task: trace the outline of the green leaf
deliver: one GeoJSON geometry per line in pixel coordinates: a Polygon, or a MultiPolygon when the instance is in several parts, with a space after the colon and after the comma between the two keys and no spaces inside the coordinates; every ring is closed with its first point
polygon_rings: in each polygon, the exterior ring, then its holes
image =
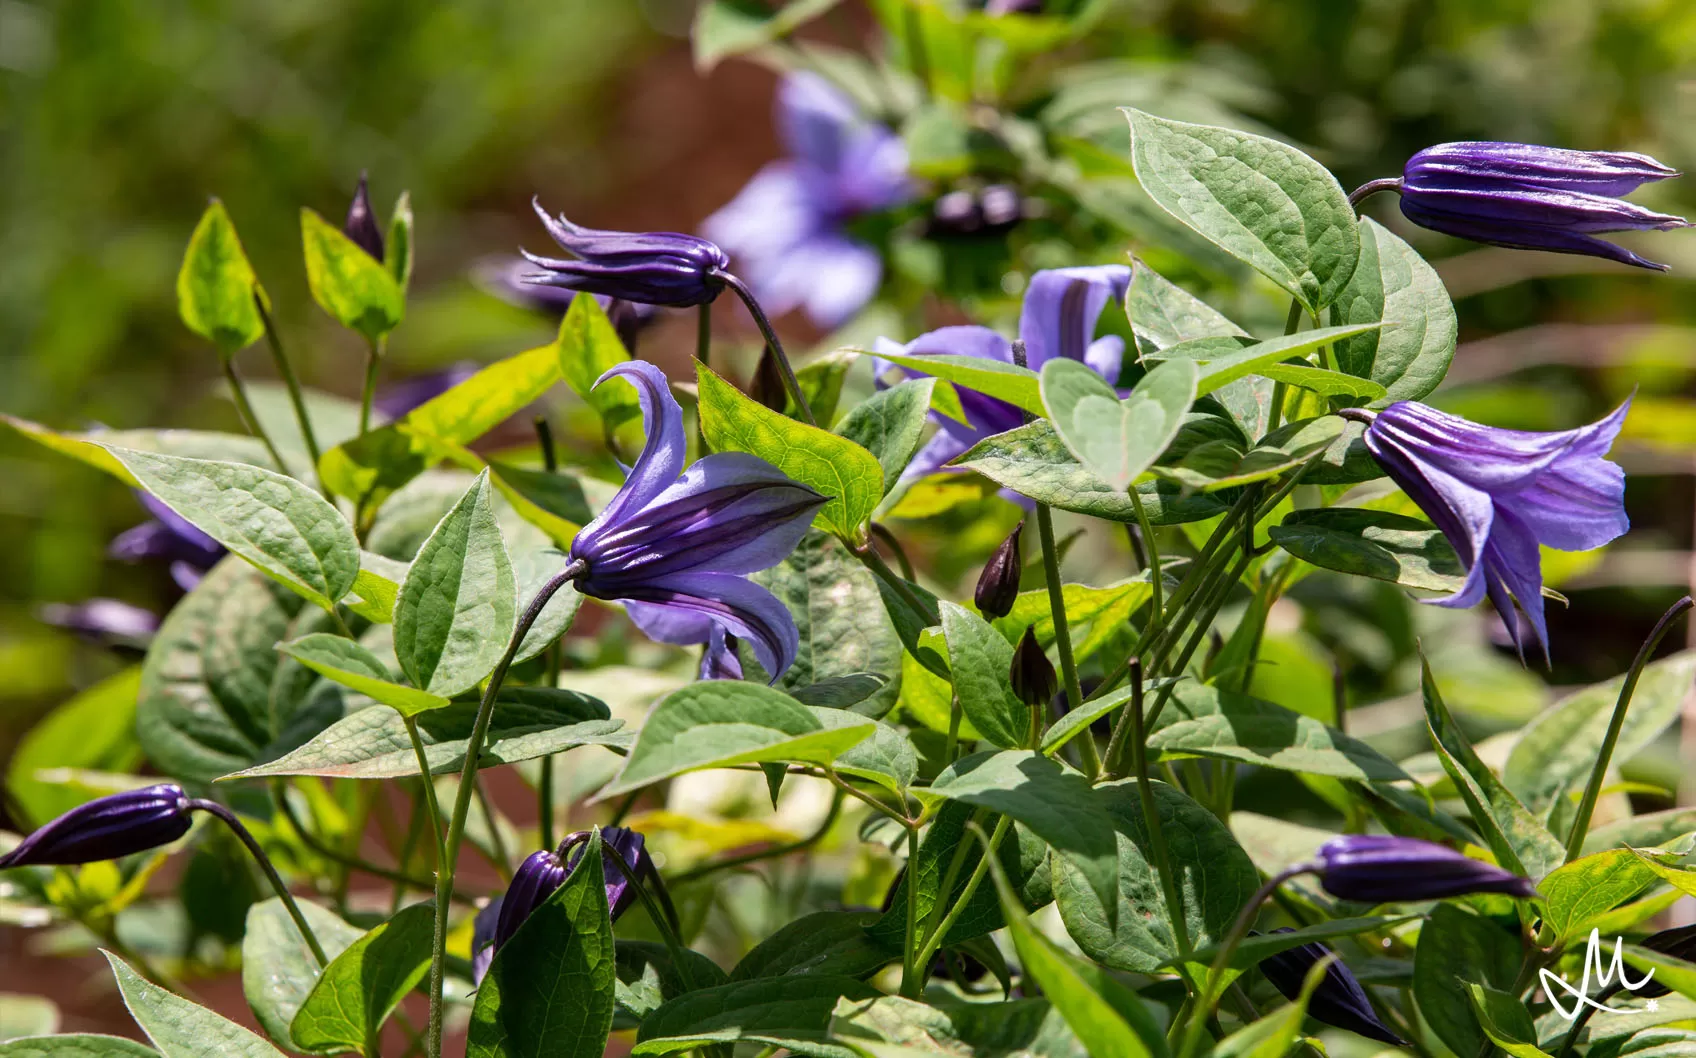
{"type": "MultiPolygon", "coordinates": [[[[839,999],[872,1000],[881,993],[853,977],[807,974],[738,981],[689,993],[663,1005],[643,1020],[632,1056],[671,1054],[695,1049],[703,1044],[745,1042],[784,1046],[791,1041],[818,1044],[826,1041],[832,1013],[839,999]]],[[[838,1046],[829,1050],[811,1049],[808,1054],[836,1054],[851,1058],[854,1052],[838,1046]]]]}
{"type": "MultiPolygon", "coordinates": [[[[951,464],[976,472],[1017,493],[1054,507],[1122,523],[1136,522],[1135,508],[1125,491],[1115,489],[1075,459],[1047,420],[1040,420],[980,441],[951,464]]],[[[1136,486],[1148,517],[1153,525],[1172,525],[1205,519],[1223,513],[1229,506],[1214,495],[1190,494],[1170,483],[1148,481],[1136,486]]]]}
{"type": "MultiPolygon", "coordinates": [[[[903,797],[919,775],[919,759],[917,749],[906,735],[891,725],[877,721],[871,736],[842,753],[833,766],[842,774],[867,779],[903,797]]],[[[842,709],[813,706],[814,714],[827,728],[861,725],[862,718],[857,714],[842,709]]]]}
{"type": "MultiPolygon", "coordinates": [[[[1140,352],[1145,357],[1184,342],[1205,338],[1252,339],[1233,322],[1196,297],[1159,275],[1142,261],[1133,259],[1133,274],[1124,305],[1140,352]]],[[[1223,406],[1247,439],[1257,438],[1265,432],[1273,387],[1269,380],[1252,375],[1214,390],[1213,399],[1223,406]]]]}
{"type": "Polygon", "coordinates": [[[263,337],[264,326],[255,297],[264,297],[254,272],[241,245],[234,226],[222,202],[213,197],[196,226],[176,280],[179,315],[190,330],[214,344],[225,359],[263,337]]]}
{"type": "Polygon", "coordinates": [[[1559,943],[1571,943],[1588,934],[1595,921],[1620,904],[1640,894],[1656,882],[1657,874],[1643,859],[1630,850],[1616,849],[1582,857],[1555,869],[1540,882],[1538,888],[1544,899],[1543,922],[1556,933],[1559,943]]]}
{"type": "Polygon", "coordinates": [[[1056,1009],[1045,999],[1025,999],[1003,1002],[955,1001],[933,992],[927,1004],[890,995],[869,1002],[841,999],[830,1024],[830,1037],[849,1043],[872,1058],[924,1058],[941,1055],[964,1058],[1089,1058],[1089,1053],[1056,1009]]]}
{"type": "Polygon", "coordinates": [[[386,240],[385,264],[404,298],[411,279],[416,253],[414,242],[415,228],[409,193],[404,191],[398,196],[391,218],[386,240]]]}
{"type": "Polygon", "coordinates": [[[1146,354],[1143,359],[1165,361],[1189,360],[1198,364],[1197,393],[1203,396],[1246,376],[1261,373],[1293,358],[1300,359],[1326,345],[1351,336],[1370,332],[1382,325],[1374,323],[1343,327],[1327,327],[1304,331],[1244,345],[1242,339],[1231,337],[1202,338],[1170,346],[1156,353],[1146,354]]]}
{"type": "MultiPolygon", "coordinates": [[[[1116,836],[1114,887],[1105,900],[1066,863],[1055,864],[1055,898],[1068,933],[1085,954],[1111,969],[1149,973],[1178,955],[1175,931],[1162,886],[1153,866],[1152,840],[1146,828],[1139,791],[1133,780],[1095,787],[1095,799],[1107,813],[1116,836]]],[[[1151,785],[1172,864],[1179,873],[1178,886],[1192,948],[1203,947],[1222,938],[1260,882],[1255,866],[1218,818],[1178,790],[1161,782],[1151,785]]]]}
{"type": "Polygon", "coordinates": [[[1382,321],[1385,328],[1340,341],[1335,348],[1336,362],[1342,371],[1380,383],[1387,391],[1376,400],[1379,407],[1399,400],[1419,400],[1432,392],[1445,377],[1456,348],[1458,328],[1455,309],[1437,272],[1405,242],[1370,218],[1360,222],[1360,263],[1332,307],[1332,322],[1350,324],[1382,321]]]}
{"type": "MultiPolygon", "coordinates": [[[[1152,588],[1147,573],[1140,574],[1102,587],[1066,583],[1062,588],[1062,599],[1068,625],[1072,630],[1075,659],[1081,663],[1106,644],[1131,616],[1151,598],[1152,588]],[[1087,635],[1079,633],[1087,627],[1087,635]]],[[[1055,631],[1051,605],[1046,587],[1019,593],[1009,614],[991,623],[1010,642],[1016,643],[1028,626],[1039,643],[1046,649],[1055,643],[1055,631]]]]}
{"type": "Polygon", "coordinates": [[[312,209],[303,208],[301,212],[302,233],[308,281],[314,299],[324,311],[341,324],[375,342],[398,326],[404,315],[404,293],[394,274],[312,209]]]}
{"type": "Polygon", "coordinates": [[[397,710],[405,717],[450,705],[450,699],[395,682],[387,665],[377,656],[356,642],[331,633],[315,633],[292,642],[280,645],[278,649],[315,672],[397,710]]]}
{"type": "Polygon", "coordinates": [[[1137,385],[1128,399],[1121,401],[1106,380],[1080,361],[1056,357],[1043,366],[1040,385],[1043,402],[1057,434],[1083,467],[1120,492],[1129,488],[1166,450],[1176,436],[1197,393],[1195,363],[1179,359],[1153,368],[1137,385]]]}
{"type": "MultiPolygon", "coordinates": [[[[827,426],[833,424],[847,373],[858,358],[851,350],[839,349],[808,358],[806,363],[796,368],[797,382],[817,421],[827,426]]],[[[784,414],[789,418],[799,418],[799,410],[793,399],[785,395],[784,414]]]]}
{"type": "Polygon", "coordinates": [[[0,422],[37,444],[108,474],[132,487],[140,487],[132,473],[107,450],[106,445],[192,457],[224,459],[269,468],[276,466],[261,441],[249,436],[206,431],[161,429],[121,430],[57,431],[35,422],[0,413],[0,422]]]}
{"type": "Polygon", "coordinates": [[[1448,903],[1438,903],[1421,929],[1415,957],[1413,993],[1424,1021],[1455,1055],[1477,1055],[1489,1041],[1478,1023],[1469,988],[1472,983],[1509,990],[1516,979],[1522,959],[1520,937],[1492,921],[1448,903]]]}
{"type": "MultiPolygon", "coordinates": [[[[665,945],[659,942],[616,940],[616,965],[614,1031],[634,1030],[643,1018],[664,1003],[694,989],[685,986],[665,945]]],[[[729,978],[719,966],[700,953],[686,950],[693,987],[710,987],[726,983],[729,978]]]]}
{"type": "Polygon", "coordinates": [[[541,907],[536,909],[497,953],[476,995],[465,1054],[469,1058],[601,1058],[606,1048],[615,1006],[615,946],[606,893],[599,831],[591,829],[591,837],[570,876],[541,907]]]}
{"type": "Polygon", "coordinates": [[[348,946],[324,970],[291,1023],[290,1034],[298,1048],[309,1053],[338,1054],[353,1051],[369,1057],[379,1029],[396,1006],[415,988],[429,970],[434,924],[434,909],[428,902],[407,907],[348,946]]]}
{"type": "Polygon", "coordinates": [[[147,981],[116,956],[104,951],[129,1011],[164,1058],[284,1058],[281,1052],[247,1029],[147,981]]]}
{"type": "Polygon", "coordinates": [[[312,686],[319,677],[278,653],[275,644],[312,632],[328,615],[304,607],[298,597],[279,588],[239,559],[225,558],[168,615],[150,646],[142,673],[136,720],[137,735],[147,757],[162,773],[188,783],[206,783],[233,771],[274,758],[311,738],[343,713],[343,697],[332,685],[312,686]]]}
{"type": "MultiPolygon", "coordinates": [[[[926,801],[954,800],[1003,814],[1021,823],[1046,842],[1104,903],[1111,901],[1116,890],[1115,822],[1106,804],[1082,776],[1031,750],[982,751],[954,762],[940,774],[930,787],[914,792],[926,801]]],[[[1116,906],[1107,913],[1110,922],[1117,913],[1116,906]]]]}
{"type": "Polygon", "coordinates": [[[1369,745],[1302,714],[1265,700],[1187,681],[1181,684],[1160,716],[1157,729],[1148,735],[1147,748],[1171,755],[1195,754],[1287,771],[1329,776],[1363,782],[1405,780],[1411,778],[1398,766],[1369,745]]]}
{"type": "Polygon", "coordinates": [[[826,764],[873,733],[872,720],[828,730],[810,709],[781,692],[756,683],[718,680],[691,684],[665,697],[651,710],[620,775],[599,794],[604,797],[633,790],[672,776],[706,768],[763,762],[793,762],[826,764]]]}
{"type": "Polygon", "coordinates": [[[702,428],[713,451],[742,451],[761,457],[795,480],[832,499],[819,510],[815,524],[845,537],[858,538],[864,535],[864,526],[883,495],[883,469],[874,455],[851,440],[790,419],[757,404],[704,365],[697,366],[702,428]]]}
{"type": "Polygon", "coordinates": [[[1269,538],[1292,555],[1319,567],[1425,590],[1455,592],[1463,586],[1466,573],[1447,538],[1429,522],[1388,512],[1355,508],[1330,508],[1291,511],[1280,524],[1269,529],[1269,538]]]}
{"type": "MultiPolygon", "coordinates": [[[[584,598],[570,582],[557,589],[531,626],[514,658],[514,662],[522,662],[540,654],[567,632],[580,609],[584,598]]],[[[513,551],[512,566],[518,589],[518,613],[525,612],[548,582],[564,570],[568,560],[564,553],[548,547],[527,547],[513,551]]]]}
{"type": "Polygon", "coordinates": [[[395,602],[394,645],[402,669],[414,685],[437,696],[450,697],[477,685],[499,662],[513,633],[516,617],[516,587],[513,571],[493,511],[488,471],[483,471],[457,505],[442,519],[413,560],[395,602]]]}
{"type": "Polygon", "coordinates": [[[1302,1020],[1312,992],[1324,975],[1317,964],[1309,972],[1296,1002],[1287,1004],[1239,1029],[1219,1042],[1213,1052],[1213,1058],[1282,1058],[1300,1041],[1302,1020]]]}
{"type": "Polygon", "coordinates": [[[881,912],[826,910],[805,915],[779,928],[744,956],[729,975],[732,982],[797,974],[821,974],[863,979],[900,957],[899,951],[875,943],[866,930],[881,918],[881,912]]]}
{"type": "Polygon", "coordinates": [[[62,783],[43,782],[37,774],[44,769],[75,769],[124,773],[136,768],[142,757],[134,726],[142,669],[133,665],[97,683],[50,711],[26,731],[18,742],[6,767],[5,788],[25,814],[17,823],[41,825],[94,797],[62,783]]]}
{"type": "MultiPolygon", "coordinates": [[[[1662,846],[1677,838],[1696,832],[1696,808],[1676,808],[1634,816],[1590,829],[1586,835],[1582,850],[1586,855],[1614,848],[1628,846],[1638,848],[1662,846]]],[[[1509,765],[1511,777],[1512,756],[1510,751],[1509,765]]]]}
{"type": "MultiPolygon", "coordinates": [[[[858,698],[850,707],[857,713],[880,718],[892,708],[900,692],[902,644],[881,601],[876,578],[835,539],[813,529],[783,562],[750,578],[776,595],[793,616],[799,633],[797,657],[774,686],[793,695],[813,685],[854,674],[873,674],[881,679],[871,695],[858,698]]],[[[766,678],[750,648],[743,650],[743,668],[749,679],[766,678]]]]}
{"type": "Polygon", "coordinates": [[[607,385],[596,388],[595,384],[608,370],[630,359],[615,328],[595,298],[574,298],[562,320],[556,344],[559,373],[576,394],[592,407],[605,424],[614,428],[640,415],[640,406],[633,387],[628,385],[607,385]]]}
{"type": "MultiPolygon", "coordinates": [[[[242,944],[242,979],[244,995],[259,1024],[276,1043],[292,1050],[300,1049],[290,1034],[289,1027],[322,974],[321,968],[279,898],[273,898],[249,906],[242,944]]],[[[334,960],[364,934],[329,911],[305,900],[298,905],[328,957],[334,960]]]]}
{"type": "Polygon", "coordinates": [[[0,992],[0,1044],[19,1037],[49,1037],[60,1027],[61,1015],[58,1007],[49,997],[5,992],[0,992]]]}
{"type": "MultiPolygon", "coordinates": [[[[1503,781],[1534,810],[1547,810],[1566,793],[1583,785],[1595,764],[1625,677],[1621,676],[1577,691],[1536,716],[1524,727],[1503,768],[1503,781]]],[[[1621,764],[1653,743],[1678,719],[1682,703],[1696,679],[1696,651],[1686,651],[1658,660],[1644,668],[1630,703],[1613,756],[1614,761],[1621,764]]]]}
{"type": "MultiPolygon", "coordinates": [[[[249,403],[262,429],[284,453],[305,455],[306,447],[288,387],[280,382],[262,379],[246,379],[244,386],[249,403]]],[[[319,445],[327,447],[347,441],[358,434],[359,401],[303,386],[301,396],[319,445]]],[[[233,401],[233,394],[225,386],[217,396],[233,401]]],[[[230,459],[229,453],[215,453],[216,458],[230,459]]],[[[271,466],[268,461],[259,465],[271,466]]]]}
{"type": "Polygon", "coordinates": [[[1626,945],[1619,949],[1624,961],[1638,970],[1653,971],[1656,982],[1687,998],[1696,998],[1696,964],[1637,945],[1626,945]]]}
{"type": "Polygon", "coordinates": [[[159,1052],[127,1038],[95,1034],[63,1034],[47,1036],[35,1036],[0,1042],[0,1058],[159,1058],[159,1052]]]}
{"type": "Polygon", "coordinates": [[[952,602],[941,601],[942,628],[947,645],[951,673],[962,712],[984,739],[1004,749],[1012,749],[1026,745],[1030,729],[1030,709],[1014,694],[1009,677],[1014,647],[982,617],[952,602]]]}
{"type": "Polygon", "coordinates": [[[1315,367],[1279,363],[1261,368],[1258,373],[1266,378],[1311,391],[1322,397],[1360,398],[1375,401],[1381,400],[1386,394],[1385,388],[1372,380],[1315,367]]]}
{"type": "MultiPolygon", "coordinates": [[[[625,749],[633,738],[599,700],[570,691],[541,688],[504,688],[497,697],[479,767],[492,767],[543,757],[588,744],[625,749]]],[[[303,775],[367,779],[404,778],[418,774],[417,758],[401,715],[387,708],[361,709],[327,727],[321,734],[294,751],[262,765],[228,776],[232,778],[303,775]]],[[[479,703],[459,702],[416,716],[418,727],[432,774],[454,774],[460,772],[479,703]]]]}
{"type": "Polygon", "coordinates": [[[1138,181],[1157,204],[1188,226],[1287,290],[1312,314],[1337,299],[1355,270],[1361,251],[1354,211],[1335,176],[1304,153],[1274,140],[1237,131],[1167,120],[1130,108],[1121,108],[1131,126],[1133,164],[1138,181]]]}
{"type": "Polygon", "coordinates": [[[933,377],[908,380],[881,391],[853,407],[833,431],[871,452],[878,460],[882,468],[885,494],[893,487],[919,449],[929,410],[939,381],[933,377]]]}
{"type": "MultiPolygon", "coordinates": [[[[1245,937],[1233,951],[1227,963],[1228,968],[1244,971],[1250,970],[1262,961],[1274,955],[1307,944],[1378,931],[1414,920],[1419,916],[1407,915],[1394,917],[1385,916],[1338,919],[1284,932],[1276,932],[1245,937]]],[[[1210,966],[1219,953],[1216,945],[1192,951],[1190,962],[1203,966],[1210,966]]],[[[1179,956],[1167,960],[1167,965],[1175,965],[1180,961],[1179,956]]]]}
{"type": "Polygon", "coordinates": [[[1314,419],[1286,424],[1268,435],[1246,453],[1236,444],[1226,441],[1208,442],[1190,450],[1176,464],[1155,468],[1155,473],[1190,488],[1210,491],[1243,485],[1276,477],[1312,459],[1333,446],[1347,425],[1340,417],[1327,415],[1314,419]]]}
{"type": "Polygon", "coordinates": [[[1466,803],[1474,823],[1503,868],[1537,881],[1564,861],[1564,847],[1510,791],[1481,760],[1449,714],[1431,673],[1429,663],[1422,658],[1422,687],[1428,730],[1439,759],[1466,803]]]}
{"type": "Polygon", "coordinates": [[[612,484],[572,474],[515,466],[492,459],[488,464],[496,487],[519,515],[542,530],[560,547],[567,547],[581,527],[587,524],[616,491],[612,484]]]}
{"type": "Polygon", "coordinates": [[[342,601],[354,612],[377,624],[392,624],[399,583],[405,576],[408,565],[361,549],[360,555],[360,570],[354,582],[351,594],[342,601]]]}
{"type": "Polygon", "coordinates": [[[132,450],[107,444],[107,450],[154,496],[234,553],[313,603],[328,610],[351,589],[359,567],[359,546],[352,527],[326,499],[293,478],[247,464],[196,459],[132,450]]]}
{"type": "Polygon", "coordinates": [[[1470,981],[1467,988],[1480,1027],[1489,1040],[1514,1058],[1549,1058],[1537,1045],[1537,1035],[1530,1013],[1522,1002],[1514,995],[1470,981]]]}
{"type": "Polygon", "coordinates": [[[840,0],[791,0],[774,10],[765,5],[742,0],[707,0],[697,9],[692,32],[695,65],[698,72],[706,74],[724,59],[761,48],[776,41],[835,6],[840,0]]]}
{"type": "Polygon", "coordinates": [[[1035,416],[1043,416],[1045,412],[1037,373],[1014,364],[957,354],[916,355],[861,351],[863,355],[874,355],[888,362],[1007,402],[1035,416]]]}

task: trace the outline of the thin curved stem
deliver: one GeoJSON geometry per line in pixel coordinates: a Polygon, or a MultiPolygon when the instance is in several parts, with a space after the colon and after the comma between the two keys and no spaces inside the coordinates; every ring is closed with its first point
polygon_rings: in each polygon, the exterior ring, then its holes
{"type": "MultiPolygon", "coordinates": [[[[1011,825],[1010,817],[1001,815],[990,837],[988,849],[980,859],[961,891],[960,896],[942,919],[931,931],[924,946],[919,951],[915,964],[922,974],[947,936],[948,932],[963,914],[989,870],[991,861],[998,853],[999,848],[1011,825]]],[[[963,834],[962,843],[969,839],[963,834]]]]}
{"type": "Polygon", "coordinates": [[[1128,708],[1133,727],[1130,746],[1145,826],[1148,830],[1158,873],[1160,877],[1179,956],[1187,962],[1191,951],[1181,891],[1173,867],[1149,778],[1142,702],[1140,662],[1132,664],[1133,699],[1128,708]]]}
{"type": "MultiPolygon", "coordinates": [[[[323,858],[390,882],[426,891],[432,890],[435,883],[430,879],[372,863],[329,848],[316,839],[295,813],[280,789],[273,789],[273,796],[280,812],[310,851],[323,858]]],[[[476,904],[477,898],[471,894],[456,891],[452,898],[464,904],[476,904]]]]}
{"type": "Polygon", "coordinates": [[[194,799],[189,802],[190,809],[207,812],[219,818],[239,839],[263,872],[301,934],[320,968],[327,966],[329,960],[313,930],[307,922],[294,897],[258,842],[230,809],[216,802],[203,799],[194,799]]]}
{"type": "Polygon", "coordinates": [[[256,287],[253,294],[253,299],[261,319],[273,361],[286,387],[307,452],[312,462],[315,476],[321,455],[298,377],[282,346],[281,339],[264,299],[256,287]]]}
{"type": "Polygon", "coordinates": [[[727,286],[736,293],[748,309],[778,364],[785,387],[807,425],[818,426],[815,417],[801,389],[798,379],[769,319],[746,284],[737,277],[723,272],[722,277],[727,286]]]}
{"type": "Polygon", "coordinates": [[[686,955],[686,949],[674,928],[673,919],[665,913],[635,869],[612,843],[603,842],[601,847],[604,854],[611,857],[635,891],[656,928],[661,934],[685,990],[692,991],[696,988],[686,955]]]}
{"type": "Polygon", "coordinates": [[[868,524],[871,536],[888,547],[894,555],[903,577],[910,582],[916,580],[914,567],[895,535],[886,525],[875,521],[868,524]]]}
{"type": "Polygon", "coordinates": [[[358,429],[358,436],[363,437],[368,433],[377,377],[380,363],[386,344],[386,338],[372,340],[368,339],[366,370],[363,382],[358,429]]]}
{"type": "Polygon", "coordinates": [[[1373,179],[1361,185],[1348,194],[1348,201],[1357,213],[1362,202],[1374,194],[1385,191],[1393,191],[1400,193],[1403,186],[1403,179],[1398,177],[1373,179]]]}
{"type": "MultiPolygon", "coordinates": [[[[1069,711],[1081,709],[1083,697],[1072,645],[1061,580],[1051,512],[1047,505],[1038,503],[1035,512],[1051,614],[1055,632],[1055,639],[1069,711]]],[[[1080,759],[1085,777],[1093,781],[1101,766],[1093,736],[1085,729],[1075,741],[1080,751],[1080,759]]]]}
{"type": "Polygon", "coordinates": [[[244,384],[235,369],[233,361],[230,357],[221,357],[222,370],[230,389],[239,414],[247,431],[262,442],[279,473],[287,473],[287,467],[278,449],[263,427],[248,398],[244,384]]]}
{"type": "Polygon", "coordinates": [[[776,859],[807,848],[821,840],[829,831],[839,816],[845,795],[843,789],[839,788],[833,792],[831,804],[821,824],[810,834],[791,842],[744,854],[695,866],[672,876],[668,885],[681,885],[722,870],[727,870],[770,859],[776,859]]]}

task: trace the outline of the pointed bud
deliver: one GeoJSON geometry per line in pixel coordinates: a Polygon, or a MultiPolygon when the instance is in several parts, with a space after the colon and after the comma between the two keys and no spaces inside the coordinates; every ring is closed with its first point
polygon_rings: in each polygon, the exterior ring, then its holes
{"type": "Polygon", "coordinates": [[[1337,898],[1371,904],[1428,901],[1471,893],[1495,892],[1526,899],[1537,895],[1532,881],[1430,841],[1387,835],[1345,835],[1328,841],[1318,849],[1317,872],[1324,890],[1337,898]]]}
{"type": "Polygon", "coordinates": [[[781,414],[786,412],[787,404],[787,393],[777,361],[768,346],[762,354],[750,386],[750,396],[759,403],[768,408],[781,414]]]}
{"type": "Polygon", "coordinates": [[[1059,689],[1055,670],[1037,641],[1031,626],[1027,626],[1023,636],[1014,651],[1009,676],[1014,694],[1028,706],[1047,708],[1059,689]]]}
{"type": "Polygon", "coordinates": [[[987,619],[1005,617],[1011,612],[1018,594],[1023,568],[1021,549],[1023,522],[1020,522],[998,547],[986,563],[977,582],[974,599],[978,609],[987,619]]]}
{"type": "Polygon", "coordinates": [[[367,174],[362,172],[343,227],[344,234],[363,249],[374,259],[380,263],[384,260],[384,246],[383,237],[372,210],[368,190],[367,174]]]}
{"type": "Polygon", "coordinates": [[[98,798],[69,811],[33,832],[11,851],[0,858],[0,869],[36,865],[77,865],[118,858],[165,845],[182,837],[190,828],[191,800],[179,785],[161,784],[98,798]]]}

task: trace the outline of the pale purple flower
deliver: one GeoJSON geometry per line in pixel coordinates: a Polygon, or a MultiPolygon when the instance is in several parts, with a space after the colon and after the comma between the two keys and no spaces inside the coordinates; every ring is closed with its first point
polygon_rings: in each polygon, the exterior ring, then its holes
{"type": "Polygon", "coordinates": [[[1447,537],[1469,575],[1459,593],[1435,602],[1446,607],[1470,608],[1488,595],[1522,654],[1528,646],[1548,652],[1539,544],[1570,552],[1595,549],[1625,533],[1630,525],[1623,507],[1624,471],[1605,459],[1629,409],[1629,400],[1600,422],[1565,432],[1528,432],[1488,427],[1405,400],[1377,414],[1349,408],[1342,415],[1369,422],[1364,437],[1365,445],[1384,470],[1447,537]]]}
{"type": "MultiPolygon", "coordinates": [[[[1026,345],[1026,366],[1037,373],[1048,360],[1059,357],[1085,362],[1111,384],[1118,381],[1125,349],[1123,339],[1116,335],[1094,338],[1097,325],[1106,305],[1123,301],[1131,276],[1131,268],[1119,264],[1038,271],[1032,276],[1024,298],[1018,336],[1026,345]]],[[[922,448],[903,474],[903,480],[912,480],[936,472],[984,438],[1018,428],[1025,419],[1017,406],[961,386],[957,389],[968,424],[932,413],[940,431],[922,448]]],[[[984,326],[963,325],[945,327],[927,333],[904,346],[880,337],[876,346],[880,353],[916,356],[950,354],[1013,363],[1011,340],[984,326]]]]}
{"type": "Polygon", "coordinates": [[[688,439],[680,409],[659,369],[644,361],[628,361],[609,369],[596,384],[623,377],[636,387],[647,431],[644,447],[615,498],[574,538],[568,556],[585,567],[575,583],[583,595],[624,602],[633,621],[651,638],[675,644],[706,643],[714,623],[751,646],[762,666],[774,679],[789,667],[799,647],[798,629],[784,603],[746,576],[777,564],[791,553],[809,527],[817,509],[830,499],[790,479],[761,458],[743,452],[715,452],[684,468],[688,439]]]}
{"type": "Polygon", "coordinates": [[[898,135],[859,114],[853,102],[821,76],[807,71],[788,74],[777,91],[776,124],[789,157],[763,167],[733,200],[705,221],[703,233],[730,252],[760,303],[774,316],[801,307],[819,327],[839,326],[873,298],[881,281],[882,265],[878,251],[848,235],[844,225],[855,217],[900,205],[913,197],[905,147],[898,135]]]}
{"type": "Polygon", "coordinates": [[[125,531],[113,539],[108,548],[109,556],[125,561],[158,560],[168,562],[172,578],[185,591],[191,591],[200,580],[226,553],[225,548],[149,493],[137,489],[136,495],[151,516],[150,520],[125,531]]]}
{"type": "Polygon", "coordinates": [[[99,643],[145,649],[160,625],[160,617],[153,612],[119,600],[98,597],[74,604],[58,603],[43,604],[37,614],[44,623],[67,630],[99,643]]]}

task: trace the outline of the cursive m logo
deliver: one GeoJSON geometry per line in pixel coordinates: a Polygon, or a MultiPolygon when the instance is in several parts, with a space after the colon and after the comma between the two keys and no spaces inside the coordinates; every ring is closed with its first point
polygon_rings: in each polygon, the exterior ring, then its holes
{"type": "Polygon", "coordinates": [[[1546,967],[1538,972],[1544,990],[1556,1012],[1567,1021],[1574,1021],[1585,1007],[1608,1013],[1631,1013],[1631,1009],[1610,1007],[1600,1001],[1611,993],[1607,986],[1617,976],[1619,990],[1634,991],[1649,983],[1654,973],[1652,968],[1641,980],[1633,981],[1627,977],[1621,950],[1622,939],[1617,938],[1611,963],[1603,965],[1599,930],[1593,928],[1588,938],[1581,981],[1575,987],[1563,974],[1558,976],[1546,967]],[[1596,1000],[1589,997],[1592,967],[1595,971],[1597,985],[1604,991],[1596,1000]],[[1573,1002],[1570,1011],[1562,1002],[1562,993],[1573,1002]]]}

